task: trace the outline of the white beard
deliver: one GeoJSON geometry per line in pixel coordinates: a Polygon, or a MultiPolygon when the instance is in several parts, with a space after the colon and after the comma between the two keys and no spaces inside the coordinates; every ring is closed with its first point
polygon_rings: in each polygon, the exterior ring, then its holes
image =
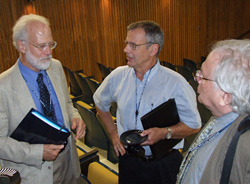
{"type": "Polygon", "coordinates": [[[31,54],[29,50],[30,49],[28,49],[25,56],[27,61],[34,67],[39,70],[46,70],[50,67],[52,56],[52,55],[46,57],[40,58],[38,59],[31,54]],[[47,60],[48,61],[43,61],[43,60],[47,60]]]}

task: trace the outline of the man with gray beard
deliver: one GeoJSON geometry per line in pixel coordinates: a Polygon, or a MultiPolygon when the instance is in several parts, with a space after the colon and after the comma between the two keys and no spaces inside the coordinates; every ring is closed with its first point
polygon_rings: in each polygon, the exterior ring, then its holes
{"type": "Polygon", "coordinates": [[[22,184],[50,184],[54,183],[59,184],[67,184],[69,183],[76,184],[80,174],[79,159],[76,151],[75,140],[84,136],[86,127],[78,112],[73,106],[69,96],[66,80],[62,66],[58,60],[52,59],[52,50],[56,47],[57,43],[53,39],[49,23],[47,19],[41,16],[31,14],[22,16],[18,20],[13,28],[13,44],[19,52],[20,56],[16,63],[9,69],[0,75],[0,146],[0,166],[14,168],[20,172],[22,184]],[[76,130],[76,135],[69,136],[67,146],[50,144],[30,144],[26,142],[21,142],[9,137],[32,107],[36,109],[69,129],[76,130]],[[40,93],[41,91],[38,78],[43,82],[49,96],[49,108],[46,109],[40,93]]]}

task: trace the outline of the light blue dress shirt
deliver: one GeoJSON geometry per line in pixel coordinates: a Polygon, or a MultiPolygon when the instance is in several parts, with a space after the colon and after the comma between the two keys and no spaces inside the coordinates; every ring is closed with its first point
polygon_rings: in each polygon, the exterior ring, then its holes
{"type": "MultiPolygon", "coordinates": [[[[24,79],[25,80],[30,92],[36,106],[36,109],[43,114],[42,106],[39,100],[40,96],[38,85],[36,80],[38,75],[38,72],[36,72],[28,68],[21,63],[20,58],[18,61],[18,65],[21,73],[24,79]]],[[[61,109],[57,96],[55,92],[52,84],[46,71],[41,71],[39,72],[43,74],[43,80],[47,88],[51,94],[51,98],[53,102],[54,107],[57,120],[59,124],[64,125],[64,122],[62,114],[61,109]]]]}
{"type": "MultiPolygon", "coordinates": [[[[184,123],[191,128],[196,129],[201,128],[201,120],[197,108],[195,93],[192,88],[182,76],[175,72],[165,67],[161,66],[158,60],[155,66],[144,75],[143,81],[141,81],[136,77],[134,69],[128,66],[121,66],[112,71],[110,75],[108,75],[94,94],[94,99],[95,103],[101,110],[105,112],[109,111],[111,102],[117,102],[117,126],[119,135],[128,130],[135,129],[143,130],[143,127],[140,118],[147,113],[171,98],[175,98],[180,119],[184,123]],[[136,105],[141,98],[137,123],[135,128],[135,119],[136,105]],[[148,80],[143,93],[142,98],[140,96],[143,90],[146,80],[148,80]],[[136,82],[137,84],[137,100],[136,97],[136,82]]],[[[146,155],[152,155],[149,146],[145,146],[146,155]]],[[[183,140],[174,148],[178,149],[183,147],[183,140]]]]}

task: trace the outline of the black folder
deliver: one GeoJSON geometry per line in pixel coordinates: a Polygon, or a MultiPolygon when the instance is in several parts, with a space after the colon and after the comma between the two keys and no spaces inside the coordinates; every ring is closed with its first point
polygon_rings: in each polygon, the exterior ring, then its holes
{"type": "MultiPolygon", "coordinates": [[[[143,116],[141,117],[141,121],[143,126],[145,130],[150,128],[157,127],[161,128],[166,127],[168,127],[176,124],[180,121],[175,101],[174,99],[169,99],[169,100],[160,105],[154,109],[143,116]]],[[[150,146],[151,151],[154,157],[154,158],[158,159],[165,155],[170,151],[171,151],[173,147],[179,143],[182,139],[164,139],[150,146]]]]}
{"type": "Polygon", "coordinates": [[[66,127],[65,127],[54,121],[48,117],[47,117],[36,110],[32,108],[31,109],[21,122],[10,136],[11,137],[19,141],[27,142],[31,144],[55,144],[59,145],[64,144],[66,147],[67,141],[68,136],[69,138],[70,132],[66,127]]]}

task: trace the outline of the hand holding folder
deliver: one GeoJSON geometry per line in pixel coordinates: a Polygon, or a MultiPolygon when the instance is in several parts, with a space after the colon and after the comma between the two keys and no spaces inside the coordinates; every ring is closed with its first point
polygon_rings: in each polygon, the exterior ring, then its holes
{"type": "Polygon", "coordinates": [[[66,127],[60,125],[56,122],[47,117],[36,110],[32,108],[24,118],[18,126],[10,136],[10,137],[19,141],[27,142],[31,144],[55,144],[57,145],[64,144],[66,147],[67,141],[68,136],[69,138],[70,132],[66,127]]]}
{"type": "MultiPolygon", "coordinates": [[[[143,126],[145,130],[151,128],[155,127],[162,128],[171,126],[176,124],[180,122],[179,117],[175,101],[174,99],[170,99],[166,102],[165,102],[154,109],[140,118],[143,126]]],[[[156,159],[160,158],[165,155],[170,151],[171,151],[173,147],[181,141],[181,139],[164,139],[150,146],[151,151],[153,155],[156,159]]]]}

